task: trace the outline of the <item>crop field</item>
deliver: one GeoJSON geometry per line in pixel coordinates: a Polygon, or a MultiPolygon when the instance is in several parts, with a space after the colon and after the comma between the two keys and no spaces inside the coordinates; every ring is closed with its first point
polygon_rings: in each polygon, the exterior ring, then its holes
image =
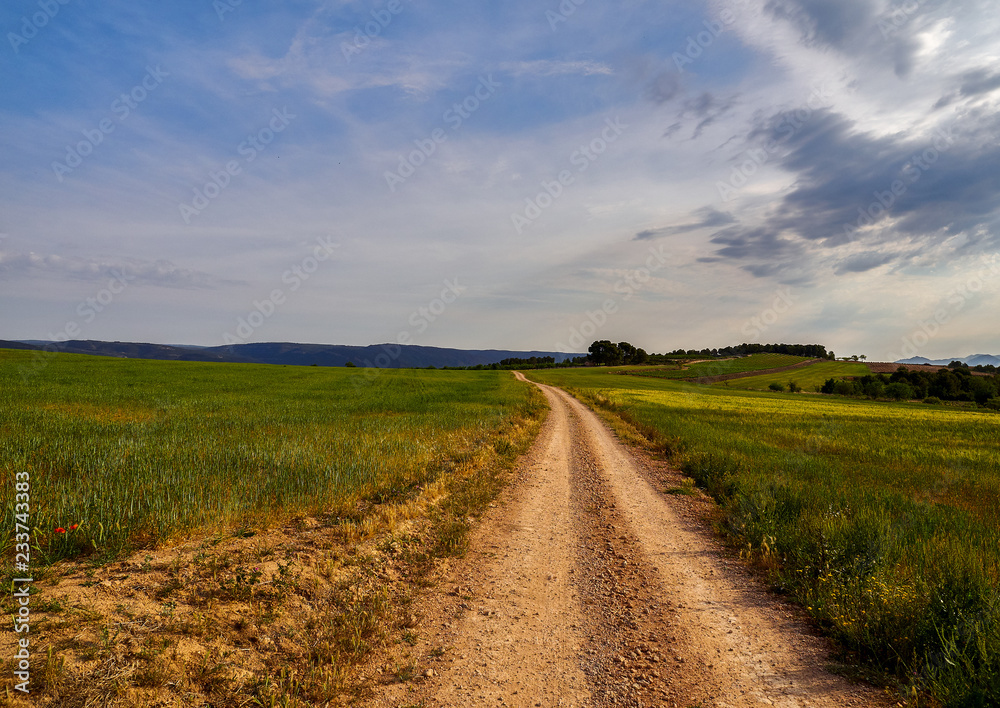
{"type": "Polygon", "coordinates": [[[704,361],[684,367],[673,368],[647,367],[639,368],[627,367],[623,370],[631,375],[635,375],[654,378],[673,379],[682,379],[715,376],[784,367],[807,361],[806,357],[778,354],[766,353],[753,355],[741,358],[704,361]]]}
{"type": "Polygon", "coordinates": [[[775,383],[787,386],[789,382],[793,381],[805,391],[815,392],[830,378],[861,376],[872,373],[865,363],[839,362],[828,361],[815,363],[803,368],[775,374],[765,374],[722,382],[715,385],[733,388],[751,390],[767,390],[770,384],[775,383]]]}
{"type": "MultiPolygon", "coordinates": [[[[20,372],[32,353],[0,349],[0,468],[9,480],[18,472],[29,472],[34,564],[90,553],[113,557],[193,532],[261,527],[294,514],[352,516],[364,505],[406,496],[442,471],[490,446],[503,446],[505,431],[538,414],[542,407],[535,393],[506,373],[352,369],[144,361],[64,354],[54,356],[42,371],[25,379],[20,372]]],[[[13,546],[14,486],[0,487],[0,500],[8,517],[2,537],[7,551],[13,546]]]]}
{"type": "Polygon", "coordinates": [[[744,391],[643,378],[617,376],[606,370],[530,372],[530,379],[562,386],[649,437],[721,504],[723,530],[744,555],[763,567],[775,587],[797,599],[845,652],[895,677],[902,686],[928,692],[948,706],[1000,705],[1000,415],[988,411],[941,409],[926,406],[744,391]]]}

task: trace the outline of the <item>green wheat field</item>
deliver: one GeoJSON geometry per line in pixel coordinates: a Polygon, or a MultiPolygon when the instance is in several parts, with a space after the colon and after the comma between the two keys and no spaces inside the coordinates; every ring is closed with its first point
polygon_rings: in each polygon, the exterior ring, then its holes
{"type": "MultiPolygon", "coordinates": [[[[32,353],[0,349],[0,469],[10,481],[18,471],[30,473],[33,564],[92,553],[109,558],[196,532],[263,527],[296,514],[351,516],[361,505],[401,498],[486,444],[502,444],[504,429],[538,412],[539,399],[508,372],[382,370],[150,361],[58,354],[36,376],[21,376],[32,353]]],[[[7,550],[13,550],[14,485],[0,486],[0,498],[7,520],[2,529],[7,550]]]]}
{"type": "MultiPolygon", "coordinates": [[[[762,565],[775,588],[796,598],[851,657],[889,673],[910,689],[926,691],[951,707],[1000,706],[1000,415],[990,411],[844,399],[814,395],[761,393],[618,374],[621,370],[593,368],[528,373],[531,379],[564,387],[593,406],[633,424],[669,451],[674,461],[721,504],[723,531],[745,556],[762,565]]],[[[780,382],[803,377],[804,369],[775,375],[780,382]]],[[[764,384],[749,378],[729,383],[764,384]]]]}
{"type": "MultiPolygon", "coordinates": [[[[639,376],[601,367],[527,372],[531,379],[564,387],[598,410],[642,433],[720,504],[720,529],[743,556],[760,566],[774,588],[801,603],[823,630],[837,641],[847,660],[956,708],[1000,704],[1000,415],[986,410],[744,390],[797,379],[807,392],[821,378],[852,373],[860,365],[835,363],[707,386],[675,380],[679,376],[705,376],[786,366],[802,358],[763,355],[742,360],[696,364],[684,373],[646,367],[639,376]]],[[[506,432],[539,415],[540,394],[505,371],[384,370],[145,361],[59,354],[32,370],[30,352],[0,350],[0,467],[8,481],[25,470],[31,477],[32,564],[75,558],[112,559],[199,533],[265,528],[295,514],[351,517],[366,505],[403,498],[486,446],[503,447],[506,432]]],[[[8,557],[14,557],[14,484],[0,487],[6,521],[2,537],[8,557]]]]}

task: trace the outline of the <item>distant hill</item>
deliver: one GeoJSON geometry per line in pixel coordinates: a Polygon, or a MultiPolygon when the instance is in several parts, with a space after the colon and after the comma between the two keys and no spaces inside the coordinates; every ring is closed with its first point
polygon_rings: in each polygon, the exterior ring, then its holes
{"type": "Polygon", "coordinates": [[[1000,356],[978,354],[965,357],[954,357],[946,359],[931,360],[924,357],[914,357],[897,361],[893,363],[902,364],[945,366],[954,361],[961,361],[970,367],[984,365],[989,365],[1000,366],[1000,356]]]}
{"type": "Polygon", "coordinates": [[[27,349],[29,350],[41,348],[34,343],[30,342],[10,341],[0,340],[0,349],[20,349],[22,350],[27,349]]]}
{"type": "Polygon", "coordinates": [[[29,349],[41,349],[46,346],[54,347],[60,352],[127,358],[186,361],[252,363],[311,366],[343,366],[349,361],[359,367],[400,368],[452,367],[486,365],[508,358],[554,357],[557,362],[586,354],[570,354],[557,352],[493,350],[466,350],[410,345],[386,344],[363,346],[308,344],[280,342],[274,343],[253,343],[212,347],[84,340],[76,340],[60,343],[36,341],[0,341],[0,348],[29,349]]]}

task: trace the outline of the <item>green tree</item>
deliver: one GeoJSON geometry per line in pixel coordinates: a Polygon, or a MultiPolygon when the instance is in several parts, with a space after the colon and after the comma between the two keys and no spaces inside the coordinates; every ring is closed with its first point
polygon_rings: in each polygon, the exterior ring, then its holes
{"type": "Polygon", "coordinates": [[[909,400],[916,397],[913,387],[906,383],[901,381],[896,381],[885,386],[885,395],[895,400],[909,400]]]}
{"type": "Polygon", "coordinates": [[[642,364],[648,362],[649,356],[645,350],[638,348],[627,342],[620,342],[617,345],[622,357],[622,363],[633,365],[642,364]]]}
{"type": "Polygon", "coordinates": [[[839,380],[834,384],[832,392],[838,395],[847,396],[855,395],[856,389],[854,382],[847,380],[839,380]]]}
{"type": "Polygon", "coordinates": [[[637,350],[631,343],[622,341],[624,342],[618,342],[617,347],[621,354],[623,363],[632,363],[632,360],[637,350]]]}
{"type": "Polygon", "coordinates": [[[600,340],[592,343],[588,349],[589,354],[588,358],[592,363],[609,366],[620,365],[623,361],[623,356],[621,351],[617,345],[608,340],[600,340]]]}

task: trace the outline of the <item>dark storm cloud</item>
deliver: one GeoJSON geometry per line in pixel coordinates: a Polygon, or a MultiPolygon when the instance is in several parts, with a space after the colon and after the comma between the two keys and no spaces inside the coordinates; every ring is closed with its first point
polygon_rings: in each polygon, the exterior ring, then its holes
{"type": "Polygon", "coordinates": [[[886,264],[893,260],[893,255],[876,252],[868,252],[849,257],[840,262],[835,269],[836,274],[855,273],[865,272],[886,264]]]}
{"type": "Polygon", "coordinates": [[[962,98],[972,98],[984,95],[1000,89],[1000,72],[994,73],[984,69],[980,69],[961,75],[961,84],[958,89],[943,97],[936,103],[935,108],[941,108],[951,104],[962,98]]]}
{"type": "Polygon", "coordinates": [[[732,215],[717,210],[711,207],[705,207],[695,211],[692,215],[697,221],[679,225],[665,227],[658,229],[641,231],[635,235],[634,240],[644,240],[686,233],[705,228],[712,228],[732,224],[736,221],[732,215]]]}
{"type": "Polygon", "coordinates": [[[836,273],[862,272],[892,262],[919,258],[951,236],[963,234],[980,248],[996,248],[1000,213],[1000,119],[986,112],[971,113],[953,125],[917,136],[907,133],[877,135],[861,132],[851,120],[829,110],[818,112],[791,135],[778,133],[787,124],[787,115],[782,112],[759,122],[748,135],[751,145],[769,145],[776,165],[795,175],[794,186],[768,212],[761,225],[731,227],[715,234],[710,241],[719,246],[714,256],[744,262],[748,271],[774,273],[776,263],[785,269],[806,267],[820,256],[820,250],[853,242],[875,242],[882,248],[835,264],[836,273]],[[762,272],[759,262],[768,264],[762,272]]]}
{"type": "Polygon", "coordinates": [[[909,76],[914,67],[921,45],[916,36],[922,25],[920,18],[932,12],[952,5],[948,0],[923,0],[905,3],[892,3],[880,11],[876,3],[871,0],[769,0],[764,9],[773,17],[789,23],[799,31],[802,45],[831,49],[847,55],[861,58],[873,68],[883,64],[892,67],[895,74],[901,77],[909,76]]]}
{"type": "Polygon", "coordinates": [[[717,232],[711,237],[710,241],[721,246],[716,252],[721,257],[740,260],[750,258],[764,260],[784,261],[803,254],[805,250],[803,243],[787,238],[783,238],[777,230],[765,227],[750,230],[740,227],[733,227],[717,232]]]}
{"type": "Polygon", "coordinates": [[[994,91],[1000,87],[1000,73],[991,73],[986,70],[980,70],[969,72],[963,76],[963,81],[960,91],[961,95],[965,97],[978,95],[994,91]]]}
{"type": "Polygon", "coordinates": [[[765,278],[777,278],[786,283],[799,283],[807,281],[808,277],[802,274],[799,264],[806,260],[806,247],[800,242],[784,237],[772,229],[766,228],[748,229],[737,226],[717,232],[711,237],[710,242],[721,246],[714,257],[705,257],[697,259],[704,263],[713,263],[726,259],[744,262],[739,265],[742,269],[756,277],[765,278]]]}
{"type": "Polygon", "coordinates": [[[765,5],[765,10],[776,18],[789,21],[799,29],[802,34],[802,40],[808,44],[819,44],[842,50],[848,49],[854,45],[858,36],[876,24],[874,9],[870,0],[838,0],[834,2],[827,0],[772,0],[765,5]]]}
{"type": "Polygon", "coordinates": [[[900,77],[905,77],[909,76],[914,67],[916,57],[920,47],[919,42],[914,38],[907,36],[901,36],[892,43],[891,52],[891,56],[895,70],[896,75],[900,77]]]}

